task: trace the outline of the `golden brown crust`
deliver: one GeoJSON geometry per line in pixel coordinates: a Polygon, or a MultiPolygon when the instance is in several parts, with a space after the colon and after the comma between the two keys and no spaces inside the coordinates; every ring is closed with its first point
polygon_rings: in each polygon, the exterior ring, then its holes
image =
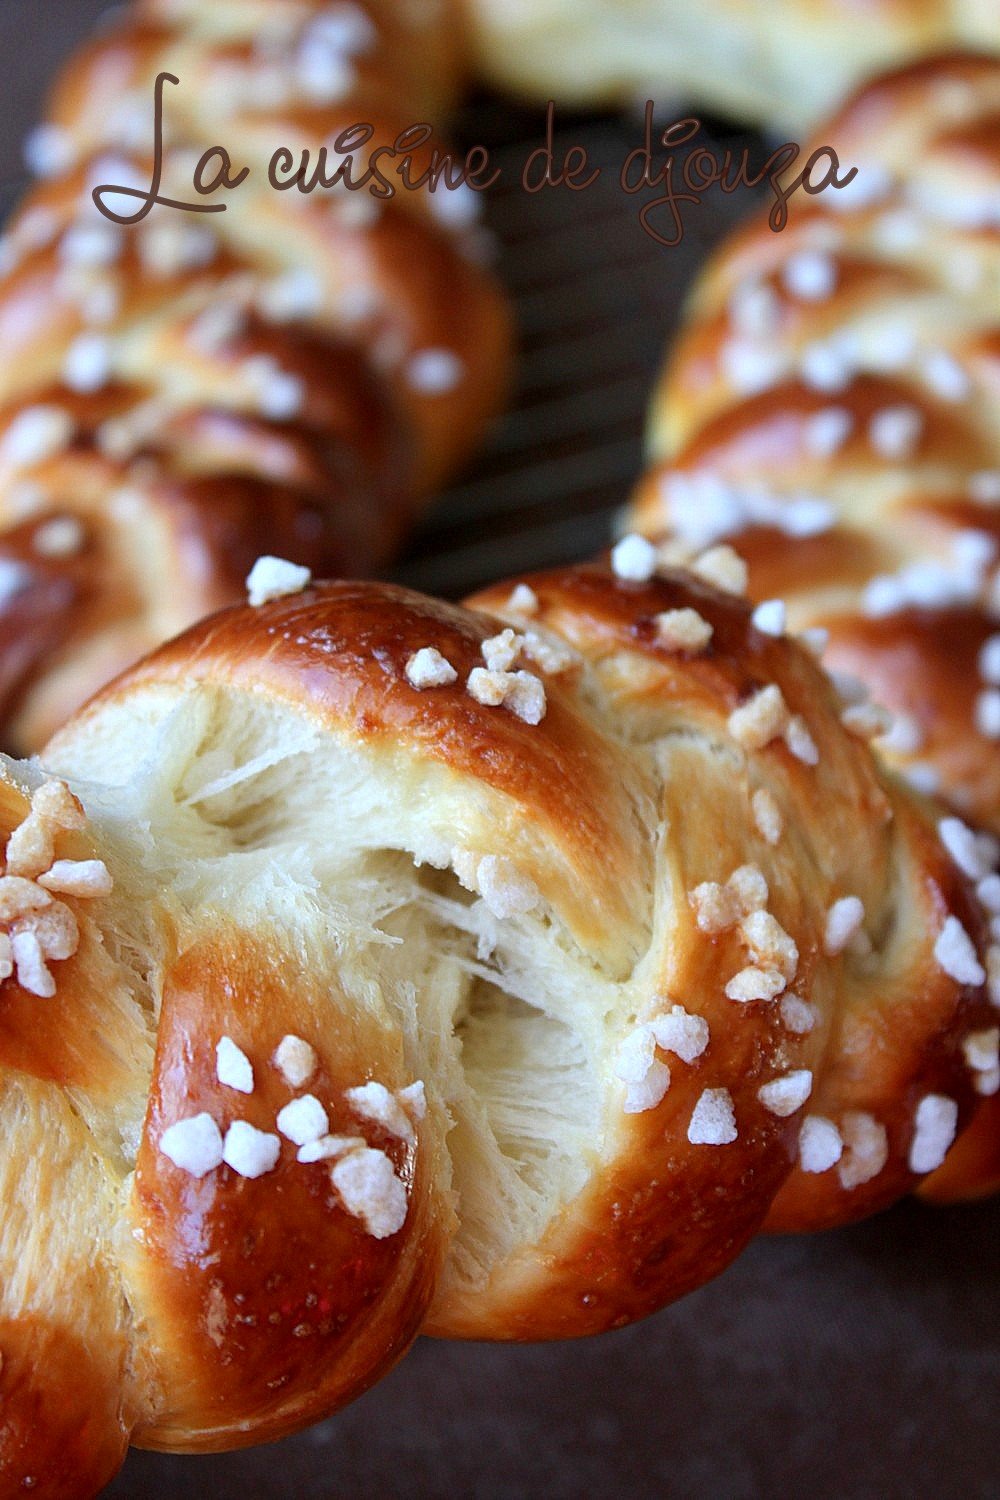
{"type": "Polygon", "coordinates": [[[981,1199],[1000,1191],[1000,1106],[994,1097],[984,1101],[971,1126],[964,1131],[956,1142],[943,1165],[920,1186],[920,1197],[928,1202],[946,1205],[954,1202],[981,1199]]]}
{"type": "MultiPolygon", "coordinates": [[[[43,176],[12,220],[0,281],[0,331],[8,357],[0,377],[0,524],[4,553],[26,563],[17,529],[23,517],[69,512],[85,519],[101,554],[85,567],[89,595],[62,606],[57,641],[37,640],[31,664],[6,651],[2,669],[7,746],[34,750],[70,710],[129,661],[211,609],[240,597],[246,570],[260,552],[279,553],[325,574],[366,573],[387,560],[424,498],[470,451],[504,396],[509,339],[506,309],[482,258],[473,191],[397,192],[389,203],[361,191],[278,192],[267,185],[267,162],[278,145],[311,152],[360,119],[376,127],[369,153],[421,118],[435,124],[454,91],[459,64],[451,11],[408,19],[384,3],[354,8],[328,36],[319,0],[267,9],[244,0],[219,8],[135,5],[68,64],[35,153],[43,176]],[[164,88],[164,193],[190,201],[192,167],[206,141],[223,141],[250,178],[224,198],[225,213],[193,214],[159,206],[141,223],[120,228],[101,217],[90,195],[98,183],[149,183],[154,80],[165,70],[183,81],[164,88]]],[[[16,631],[26,604],[1,589],[0,615],[14,609],[16,631]]],[[[139,201],[118,199],[114,211],[136,212],[139,201]]]]}
{"type": "MultiPolygon", "coordinates": [[[[228,609],[160,650],[98,696],[49,750],[55,765],[72,766],[75,745],[94,747],[135,704],[165,693],[173,704],[207,689],[283,705],[373,762],[444,766],[464,808],[479,805],[574,945],[616,983],[638,986],[616,1020],[602,1067],[600,1148],[579,1192],[475,1290],[446,1273],[426,1326],[437,1334],[498,1338],[566,1337],[612,1327],[656,1309],[723,1268],[768,1216],[776,1227],[809,1229],[854,1219],[896,1200],[928,1169],[912,1159],[919,1107],[931,1095],[965,1123],[979,1100],[961,1045],[968,1033],[988,1027],[991,1013],[982,983],[955,980],[936,950],[946,919],[955,918],[980,954],[986,941],[974,898],[937,834],[938,811],[879,770],[863,743],[841,724],[841,703],[805,648],[756,628],[745,603],[682,571],[631,583],[599,563],[529,577],[535,604],[526,620],[511,614],[512,583],[496,586],[456,609],[386,585],[324,583],[260,609],[228,609]],[[729,999],[725,988],[748,963],[746,941],[732,921],[708,932],[700,924],[695,889],[750,864],[766,879],[766,910],[797,945],[790,987],[812,1012],[811,1030],[793,1029],[780,1003],[729,999]],[[570,651],[569,666],[544,676],[547,708],[537,725],[471,698],[466,679],[503,620],[548,633],[570,651]],[[705,1021],[711,1040],[688,1064],[670,1058],[672,1081],[663,1098],[636,1113],[625,1113],[612,1059],[631,1029],[653,1021],[676,1002],[705,1021]],[[797,1165],[803,1120],[813,1114],[843,1129],[845,1153],[858,1114],[885,1137],[885,1157],[845,1178],[836,1169],[797,1165]],[[750,749],[736,736],[731,716],[777,685],[788,714],[801,716],[816,756],[777,737],[750,749]],[[735,1135],[703,1145],[687,1135],[705,1093],[724,1092],[735,1115],[735,1135]],[[827,947],[831,908],[846,897],[862,902],[867,946],[841,951],[827,947]],[[679,652],[663,641],[656,620],[687,608],[712,627],[705,649],[679,652]],[[408,681],[406,667],[415,651],[432,645],[456,671],[455,681],[421,691],[408,681]],[[776,1112],[759,1091],[804,1068],[813,1077],[808,1104],[776,1112]],[[785,830],[774,843],[755,827],[752,798],[764,788],[776,802],[785,830]]],[[[190,1108],[209,1103],[188,1063],[183,1083],[190,1108]]],[[[199,985],[196,1004],[211,1009],[212,986],[199,985]]]]}
{"type": "MultiPolygon", "coordinates": [[[[4,1124],[4,1275],[0,1301],[0,1485],[9,1495],[30,1490],[63,1498],[94,1494],[113,1477],[125,1454],[134,1417],[127,1392],[128,1343],[120,1288],[113,1270],[114,1198],[111,1138],[132,1078],[122,1050],[122,1022],[129,1020],[113,999],[118,977],[80,903],[71,902],[81,929],[78,952],[61,965],[64,988],[47,1003],[23,989],[13,976],[3,981],[0,1002],[0,1111],[4,1124]],[[84,1123],[96,1114],[105,1122],[99,1136],[84,1123]],[[113,1042],[98,1029],[106,1019],[113,1042]],[[109,998],[107,1010],[94,997],[109,998]]],[[[2,821],[5,831],[23,821],[27,799],[4,783],[2,821]]],[[[94,852],[76,835],[60,839],[60,856],[86,858],[94,852]]]]}
{"type": "Polygon", "coordinates": [[[111,1382],[96,1351],[79,1342],[68,1327],[48,1327],[37,1315],[16,1320],[0,1319],[0,1474],[6,1494],[36,1493],[57,1500],[73,1500],[97,1494],[114,1476],[124,1459],[129,1437],[118,1413],[118,1371],[111,1382]]]}
{"type": "MultiPolygon", "coordinates": [[[[123,461],[101,451],[101,435],[115,423],[126,424],[137,403],[121,386],[89,398],[53,396],[76,424],[72,447],[33,470],[30,514],[0,535],[0,558],[13,565],[18,575],[0,604],[3,717],[11,744],[41,744],[65,717],[68,695],[82,699],[134,659],[144,646],[241,595],[252,563],[269,550],[320,571],[365,571],[390,549],[408,519],[399,464],[386,461],[400,443],[386,406],[357,352],[302,342],[316,372],[316,410],[280,435],[255,417],[214,407],[166,416],[136,455],[123,461]],[[61,530],[69,537],[65,554],[50,551],[47,542],[61,530]]],[[[18,407],[0,415],[0,429],[7,431],[18,421],[18,407]]]]}
{"type": "MultiPolygon", "coordinates": [[[[128,1441],[179,1452],[228,1448],[274,1438],[327,1414],[387,1371],[414,1339],[438,1280],[452,1218],[436,1128],[421,1124],[410,1142],[358,1113],[344,1092],[374,1077],[393,1089],[411,1084],[399,1033],[331,992],[330,982],[302,973],[301,956],[285,934],[251,933],[219,914],[209,933],[196,931],[163,902],[148,963],[159,1014],[121,957],[122,941],[107,903],[65,896],[80,928],[76,951],[54,963],[56,994],[44,1000],[20,982],[21,968],[0,983],[0,1109],[7,1144],[1,1179],[5,1200],[4,1275],[0,1303],[0,1471],[3,1486],[33,1479],[45,1494],[94,1494],[120,1464],[128,1441]],[[307,1090],[326,1107],[331,1132],[355,1138],[391,1164],[405,1201],[405,1218],[393,1233],[377,1237],[337,1194],[327,1161],[300,1162],[285,1135],[275,1167],[254,1178],[223,1164],[204,1177],[191,1176],[163,1152],[164,1129],[204,1110],[224,1129],[236,1119],[273,1136],[277,1113],[305,1091],[281,1072],[274,1054],[289,1032],[311,1039],[315,1058],[307,1090]],[[217,1078],[217,1044],[224,1035],[253,1058],[254,1092],[240,1094],[217,1078]]],[[[30,808],[25,792],[6,776],[0,782],[0,823],[8,834],[23,824],[30,808]]],[[[89,860],[97,854],[89,829],[56,834],[59,860],[89,860]]]]}
{"type": "MultiPolygon", "coordinates": [[[[789,228],[776,236],[761,218],[742,228],[709,266],[692,298],[692,312],[654,399],[653,444],[657,461],[636,492],[635,518],[646,530],[688,530],[711,505],[748,562],[751,598],[786,600],[791,628],[820,627],[830,632],[825,664],[860,679],[900,720],[901,731],[882,743],[884,754],[976,824],[1000,830],[999,696],[988,661],[1000,608],[1000,455],[996,443],[996,281],[1000,265],[995,208],[1000,168],[1000,63],[957,53],[916,63],[864,86],[816,134],[859,168],[867,190],[852,208],[830,192],[793,207],[789,228]],[[802,497],[825,504],[829,517],[800,531],[802,497]]],[[[999,1111],[988,1099],[973,1126],[973,1138],[929,1193],[976,1194],[1000,1183],[993,1158],[999,1111]]]]}
{"type": "Polygon", "coordinates": [[[243,1179],[228,1167],[194,1180],[159,1151],[161,1134],[173,1121],[206,1111],[220,1121],[234,1113],[233,1094],[215,1078],[215,1040],[226,1035],[256,1062],[254,1093],[238,1102],[238,1116],[263,1132],[273,1132],[276,1114],[296,1093],[274,1066],[267,1067],[285,1033],[305,1034],[317,1042],[318,1066],[307,1087],[327,1109],[332,1134],[357,1134],[359,1124],[343,1100],[343,1089],[371,1075],[400,1088],[407,1084],[397,1037],[381,1036],[339,1006],[324,1014],[322,1039],[316,1036],[317,1002],[275,947],[236,930],[218,931],[186,948],[166,973],[153,1076],[130,1209],[132,1232],[143,1248],[134,1283],[156,1353],[164,1404],[133,1433],[139,1446],[201,1452],[275,1439],[320,1418],[362,1392],[406,1351],[420,1326],[434,1290],[445,1245],[438,1189],[427,1181],[429,1155],[368,1124],[368,1143],[388,1153],[414,1207],[400,1233],[378,1241],[338,1206],[327,1163],[299,1164],[292,1144],[285,1140],[277,1168],[254,1180],[243,1179]]]}

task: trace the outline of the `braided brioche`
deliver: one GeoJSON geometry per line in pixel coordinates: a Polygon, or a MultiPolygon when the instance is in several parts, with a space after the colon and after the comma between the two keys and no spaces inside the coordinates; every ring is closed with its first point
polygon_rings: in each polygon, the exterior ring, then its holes
{"type": "MultiPolygon", "coordinates": [[[[1000,281],[1000,63],[958,56],[912,66],[863,88],[819,133],[861,169],[853,197],[830,193],[795,208],[787,230],[775,236],[760,219],[749,224],[715,257],[694,293],[691,310],[654,401],[652,444],[656,461],[638,488],[633,517],[646,531],[671,531],[674,551],[737,535],[753,599],[784,601],[790,628],[828,631],[827,665],[842,674],[850,697],[859,678],[895,716],[891,728],[862,703],[847,709],[858,730],[877,735],[878,750],[925,792],[939,792],[963,819],[1000,833],[1000,333],[996,319],[1000,281]]],[[[993,1100],[930,1193],[981,1192],[1000,1186],[1000,1103],[993,1100]]],[[[950,822],[952,845],[970,873],[984,880],[996,858],[996,841],[973,843],[950,822]]],[[[1000,903],[987,883],[994,999],[1000,1005],[1000,903]]]]}
{"type": "Polygon", "coordinates": [[[771,0],[758,4],[729,0],[695,6],[680,0],[467,0],[478,65],[487,77],[516,92],[544,100],[552,97],[572,104],[629,103],[649,93],[665,106],[673,99],[780,129],[797,131],[811,125],[864,77],[907,59],[960,46],[998,52],[1000,41],[994,0],[771,0]]]}
{"type": "Polygon", "coordinates": [[[797,1229],[842,1222],[891,1202],[934,1167],[979,1099],[975,1084],[997,1052],[983,985],[984,925],[971,887],[939,843],[932,810],[843,727],[835,692],[803,645],[762,632],[726,583],[726,554],[654,577],[647,544],[630,544],[608,565],[580,566],[489,589],[460,609],[390,586],[335,582],[221,612],[123,675],[56,735],[43,763],[74,788],[10,761],[1,787],[7,865],[0,896],[9,943],[1,1011],[4,1234],[0,1247],[0,1448],[7,1474],[34,1478],[48,1495],[87,1494],[115,1468],[128,1441],[180,1451],[270,1439],[324,1415],[386,1370],[417,1332],[517,1340],[594,1333],[648,1313],[723,1269],[770,1212],[797,1229]]]}
{"type": "MultiPolygon", "coordinates": [[[[361,191],[280,192],[268,186],[267,161],[279,145],[313,154],[359,120],[376,129],[367,151],[357,150],[357,177],[373,150],[419,120],[438,121],[458,78],[455,19],[448,7],[356,3],[140,0],[72,60],[53,94],[49,122],[34,136],[30,156],[42,178],[15,215],[4,244],[0,318],[0,687],[7,746],[37,747],[77,703],[143,651],[241,593],[242,579],[262,550],[337,574],[370,571],[390,554],[420,501],[466,454],[499,401],[505,381],[508,329],[499,293],[483,268],[471,188],[399,191],[387,202],[361,191]],[[239,189],[210,196],[226,212],[194,213],[157,206],[139,223],[121,227],[98,212],[91,190],[101,184],[150,189],[155,79],[162,71],[181,81],[163,86],[163,194],[191,202],[193,165],[210,145],[226,144],[237,170],[252,169],[239,189]]],[[[139,200],[111,193],[103,204],[125,217],[139,211],[139,200]]],[[[418,170],[430,160],[426,145],[414,155],[418,170]]]]}

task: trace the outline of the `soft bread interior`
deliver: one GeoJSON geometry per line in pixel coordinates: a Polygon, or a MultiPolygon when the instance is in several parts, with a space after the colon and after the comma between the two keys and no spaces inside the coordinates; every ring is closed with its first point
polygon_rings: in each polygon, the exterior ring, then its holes
{"type": "Polygon", "coordinates": [[[300,712],[268,700],[188,684],[182,693],[156,686],[102,708],[98,720],[84,720],[53,757],[52,769],[70,775],[123,867],[176,902],[183,921],[202,929],[214,910],[225,910],[251,929],[279,930],[286,951],[306,954],[313,974],[327,970],[359,1006],[393,1018],[405,1034],[408,1060],[443,1113],[458,1224],[442,1296],[473,1290],[523,1245],[535,1244],[554,1215],[583,1188],[601,1151],[609,1022],[630,1008],[630,980],[609,974],[574,942],[551,909],[500,918],[457,878],[452,866],[455,849],[504,854],[488,845],[489,817],[456,774],[440,762],[319,732],[300,712]]]}

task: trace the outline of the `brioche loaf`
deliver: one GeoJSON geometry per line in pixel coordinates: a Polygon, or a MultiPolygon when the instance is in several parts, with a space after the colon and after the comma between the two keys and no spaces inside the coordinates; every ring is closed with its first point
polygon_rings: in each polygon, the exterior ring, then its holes
{"type": "Polygon", "coordinates": [[[722,1270],[770,1214],[794,1229],[841,1223],[890,1203],[933,1169],[976,1106],[998,1042],[984,986],[985,927],[973,889],[939,838],[934,812],[845,727],[838,697],[804,645],[760,631],[732,586],[725,554],[656,577],[649,545],[635,539],[612,560],[500,584],[458,608],[385,585],[271,580],[269,602],[216,614],[124,675],[59,732],[38,767],[8,762],[2,787],[6,858],[0,901],[8,942],[0,1026],[4,1231],[0,1246],[0,1452],[6,1471],[55,1495],[87,1493],[115,1469],[128,1442],[186,1452],[269,1440],[328,1413],[387,1369],[418,1331],[496,1339],[568,1337],[614,1327],[656,1309],[722,1270]]]}

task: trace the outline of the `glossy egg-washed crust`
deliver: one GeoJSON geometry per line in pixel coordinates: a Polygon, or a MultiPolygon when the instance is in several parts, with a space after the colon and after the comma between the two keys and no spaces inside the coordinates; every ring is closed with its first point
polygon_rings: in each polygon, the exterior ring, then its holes
{"type": "MultiPolygon", "coordinates": [[[[468,454],[504,395],[509,341],[508,319],[497,287],[484,265],[472,190],[398,191],[389,202],[356,190],[276,191],[267,181],[268,160],[279,146],[312,153],[358,121],[376,128],[369,152],[421,120],[436,126],[430,146],[415,154],[415,173],[446,145],[438,127],[461,77],[458,26],[451,5],[408,8],[375,0],[344,13],[357,35],[346,43],[347,84],[309,95],[295,70],[313,24],[324,15],[322,0],[220,0],[210,5],[138,0],[70,60],[49,101],[49,175],[39,180],[8,225],[0,284],[0,562],[5,564],[0,601],[0,703],[6,748],[36,749],[68,713],[123,666],[204,614],[238,598],[246,568],[264,550],[331,574],[365,574],[389,557],[427,494],[468,454]],[[181,80],[165,86],[163,192],[181,201],[225,205],[225,212],[197,213],[157,206],[142,223],[116,231],[91,200],[95,184],[151,182],[154,80],[163,71],[181,80]],[[218,142],[251,174],[237,189],[200,198],[190,181],[200,153],[218,142]],[[82,334],[104,340],[98,387],[81,392],[64,383],[66,359],[82,334]],[[63,415],[64,434],[40,446],[3,443],[17,420],[41,407],[63,415]],[[68,515],[83,527],[77,545],[54,560],[34,539],[49,520],[68,515]],[[24,650],[23,621],[40,616],[46,623],[24,650]],[[430,352],[430,377],[420,374],[419,357],[430,352]]],[[[108,206],[128,215],[139,200],[117,198],[108,206]]],[[[368,164],[359,149],[354,176],[368,164]]]]}
{"type": "MultiPolygon", "coordinates": [[[[572,647],[573,664],[545,677],[547,713],[537,726],[471,698],[464,683],[507,609],[511,582],[456,608],[388,585],[327,583],[259,608],[234,607],[196,626],[105,689],[48,747],[45,762],[71,780],[75,752],[92,756],[132,703],[213,692],[279,707],[380,765],[386,754],[448,777],[449,795],[515,856],[520,872],[535,882],[559,940],[622,987],[596,1068],[599,1112],[583,1188],[478,1288],[457,1282],[446,1261],[454,1221],[443,1158],[449,1126],[435,1077],[425,1077],[429,1107],[412,1150],[367,1124],[363,1133],[390,1154],[409,1195],[403,1230],[376,1241],[342,1210],[322,1164],[302,1167],[286,1142],[276,1171],[246,1182],[224,1167],[195,1180],[157,1149],[166,1125],[198,1110],[233,1115],[232,1096],[214,1078],[214,1042],[225,1033],[258,1060],[289,1030],[312,1041],[321,1061],[310,1088],[328,1108],[334,1132],[352,1129],[342,1090],[366,1077],[407,1085],[402,1038],[324,979],[316,991],[282,928],[246,930],[236,913],[192,917],[143,890],[154,955],[137,979],[116,938],[139,899],[121,872],[112,897],[80,903],[81,951],[57,966],[57,996],[42,1003],[7,979],[0,990],[2,1087],[21,1104],[2,1103],[6,1172],[39,1174],[28,1221],[5,1225],[0,1347],[6,1391],[0,1437],[8,1474],[45,1476],[49,1494],[83,1495],[116,1466],[126,1441],[174,1449],[220,1448],[274,1437],[323,1416],[383,1372],[418,1331],[506,1339],[574,1336],[614,1327],[650,1312],[721,1271],[766,1219],[797,1229],[839,1223],[879,1209],[915,1185],[907,1163],[917,1103],[929,1092],[955,1099],[964,1122],[978,1102],[962,1058],[961,1039],[990,1022],[984,990],[955,983],[933,959],[934,939],[949,912],[984,946],[974,897],[937,839],[934,810],[888,773],[840,722],[841,704],[806,649],[757,631],[746,604],[681,571],[630,585],[597,563],[530,577],[540,607],[532,621],[572,647]],[[734,933],[702,933],[686,893],[749,862],[767,877],[770,907],[801,953],[795,987],[816,1006],[817,1026],[805,1037],[787,1031],[775,1003],[735,1004],[723,985],[748,960],[734,933]],[[870,1112],[889,1132],[889,1161],[872,1181],[846,1192],[833,1172],[810,1176],[795,1166],[802,1112],[782,1120],[762,1108],[758,1087],[795,1066],[814,1070],[810,1113],[870,1112]],[[626,1035],[670,1001],[708,1020],[710,1045],[691,1065],[671,1057],[672,1085],[656,1108],[628,1115],[613,1060],[626,1035]],[[815,767],[795,758],[781,739],[749,753],[729,733],[728,716],[759,688],[776,682],[820,751],[815,767]],[[822,937],[830,903],[851,893],[863,899],[873,955],[825,957],[822,937]],[[739,1138],[720,1146],[689,1144],[687,1122],[704,1088],[731,1091],[739,1138]],[[669,652],[653,625],[659,612],[689,607],[713,626],[711,645],[699,654],[669,652]],[[417,690],[406,678],[406,661],[422,646],[435,646],[458,670],[454,685],[417,690]],[[754,829],[750,796],[769,789],[786,825],[773,847],[754,829]],[[144,1120],[134,1174],[119,1131],[122,1116],[144,1120]]],[[[292,1091],[263,1067],[238,1113],[266,1130],[292,1091]]],[[[96,821],[56,847],[60,858],[103,851],[96,821]]],[[[5,829],[21,822],[28,802],[16,785],[0,784],[5,829]]]]}
{"type": "MultiPolygon", "coordinates": [[[[922,61],[866,85],[815,133],[875,186],[866,203],[848,209],[834,190],[794,202],[788,227],[775,235],[763,215],[740,228],[714,257],[694,288],[688,318],[669,359],[654,400],[651,443],[654,462],[637,489],[632,519],[657,535],[685,524],[672,499],[691,480],[759,492],[781,505],[805,494],[832,502],[837,524],[820,535],[795,538],[772,526],[750,525],[732,539],[749,565],[750,597],[785,599],[793,627],[820,626],[830,631],[824,665],[853,674],[911,727],[910,738],[880,747],[893,764],[933,779],[963,819],[1000,833],[1000,741],[992,721],[976,714],[989,687],[980,672],[983,645],[1000,631],[1000,223],[1000,61],[956,54],[922,61]],[[970,532],[979,540],[980,571],[966,574],[965,596],[873,614],[864,607],[864,590],[874,579],[926,564],[952,565],[970,532]],[[894,458],[870,441],[871,418],[891,407],[917,414],[917,436],[894,458]],[[783,275],[803,251],[816,253],[834,269],[830,295],[800,297],[783,275]],[[810,419],[833,408],[847,415],[846,436],[829,455],[809,446],[810,419]],[[838,343],[844,354],[841,380],[822,390],[807,376],[810,350],[838,343]],[[757,333],[740,326],[740,300],[762,289],[773,311],[757,333]],[[751,391],[734,380],[733,350],[748,349],[758,375],[751,391]]],[[[1000,1188],[1000,1100],[994,1098],[924,1193],[935,1198],[978,1196],[1000,1188]]]]}
{"type": "MultiPolygon", "coordinates": [[[[2,991],[0,1109],[9,1132],[5,1163],[4,1283],[0,1324],[0,1470],[3,1492],[75,1497],[93,1495],[118,1469],[129,1441],[174,1450],[225,1449],[277,1438],[359,1394],[406,1350],[426,1313],[442,1262],[451,1214],[438,1186],[434,1138],[413,1148],[349,1113],[342,1090],[373,1075],[393,1088],[407,1084],[399,1041],[301,970],[301,959],[281,933],[240,930],[221,913],[209,931],[190,931],[165,905],[155,914],[158,942],[152,978],[159,1018],[114,953],[103,903],[70,901],[82,929],[79,952],[59,966],[56,998],[41,1001],[9,978],[2,991]],[[404,1227],[390,1239],[376,1240],[336,1204],[325,1164],[301,1165],[287,1140],[277,1167],[263,1178],[244,1180],[226,1167],[198,1179],[178,1169],[157,1147],[166,1124],[203,1111],[273,1131],[276,1112],[298,1093],[267,1060],[287,1032],[310,1037],[319,1061],[308,1087],[328,1108],[331,1131],[362,1136],[389,1155],[412,1200],[404,1227]],[[215,1041],[227,1034],[256,1061],[253,1096],[236,1096],[215,1077],[215,1041]],[[120,1120],[132,1112],[144,1123],[138,1154],[123,1146],[120,1120]]],[[[24,819],[28,799],[9,778],[1,784],[4,834],[24,819]]],[[[99,852],[88,833],[58,839],[59,858],[88,858],[99,852]]]]}

